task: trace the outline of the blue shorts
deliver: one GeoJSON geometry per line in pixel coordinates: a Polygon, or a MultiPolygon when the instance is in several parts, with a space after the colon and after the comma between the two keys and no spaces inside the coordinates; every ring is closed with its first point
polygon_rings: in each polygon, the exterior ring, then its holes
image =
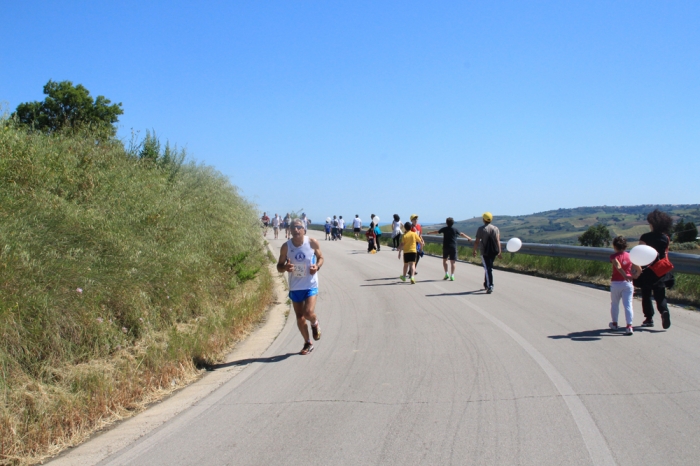
{"type": "Polygon", "coordinates": [[[314,296],[318,294],[318,288],[313,288],[306,290],[295,290],[289,292],[289,297],[293,302],[298,303],[305,301],[308,298],[314,296]]]}

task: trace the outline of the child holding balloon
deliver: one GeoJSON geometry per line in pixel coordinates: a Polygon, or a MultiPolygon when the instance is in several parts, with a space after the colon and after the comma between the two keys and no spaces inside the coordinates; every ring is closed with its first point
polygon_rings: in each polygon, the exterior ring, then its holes
{"type": "Polygon", "coordinates": [[[617,330],[621,328],[618,326],[619,306],[621,300],[624,308],[626,321],[625,334],[632,335],[633,331],[632,323],[633,319],[633,309],[632,305],[634,288],[632,282],[633,277],[632,272],[632,264],[629,253],[626,252],[627,242],[623,236],[617,236],[613,241],[613,245],[615,253],[610,256],[610,261],[612,264],[612,274],[610,291],[611,293],[611,315],[612,321],[609,325],[612,330],[617,330]]]}

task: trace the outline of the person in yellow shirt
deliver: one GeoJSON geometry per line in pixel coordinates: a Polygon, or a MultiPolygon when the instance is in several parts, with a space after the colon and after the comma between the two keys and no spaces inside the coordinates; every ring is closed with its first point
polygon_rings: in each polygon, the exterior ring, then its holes
{"type": "Polygon", "coordinates": [[[407,277],[407,271],[412,285],[416,283],[414,276],[415,274],[415,265],[417,254],[417,243],[424,247],[424,242],[421,236],[417,233],[411,230],[412,225],[411,222],[406,222],[404,226],[406,232],[402,237],[399,247],[398,258],[401,259],[402,251],[404,255],[403,273],[399,278],[405,282],[407,277]]]}

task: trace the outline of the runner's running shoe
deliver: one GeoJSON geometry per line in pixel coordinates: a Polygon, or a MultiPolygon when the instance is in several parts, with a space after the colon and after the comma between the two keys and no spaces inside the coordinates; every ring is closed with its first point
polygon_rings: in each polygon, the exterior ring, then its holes
{"type": "Polygon", "coordinates": [[[445,275],[443,279],[444,280],[448,280],[450,277],[448,273],[445,273],[445,275]]]}
{"type": "Polygon", "coordinates": [[[643,327],[654,327],[654,323],[652,319],[648,318],[649,319],[645,319],[641,325],[643,327]]]}
{"type": "Polygon", "coordinates": [[[410,280],[411,284],[416,284],[416,281],[414,277],[410,277],[412,278],[410,280]]]}
{"type": "Polygon", "coordinates": [[[633,327],[632,325],[627,325],[625,329],[625,335],[633,335],[634,332],[633,327]]]}
{"type": "Polygon", "coordinates": [[[450,277],[450,281],[454,281],[454,275],[451,275],[450,277]]]}
{"type": "Polygon", "coordinates": [[[311,326],[313,338],[317,341],[320,340],[321,336],[321,332],[320,325],[318,324],[315,326],[311,326]]]}
{"type": "Polygon", "coordinates": [[[493,286],[489,286],[491,287],[488,287],[487,292],[487,294],[491,294],[493,291],[493,286]]]}
{"type": "Polygon", "coordinates": [[[620,328],[616,322],[610,322],[609,325],[610,329],[614,331],[616,331],[620,329],[620,328]]]}
{"type": "Polygon", "coordinates": [[[404,283],[406,280],[406,276],[403,276],[403,275],[399,277],[404,283]]]}
{"type": "Polygon", "coordinates": [[[306,355],[313,351],[314,350],[314,346],[312,343],[308,342],[306,342],[303,348],[300,352],[299,354],[302,355],[306,355]]]}

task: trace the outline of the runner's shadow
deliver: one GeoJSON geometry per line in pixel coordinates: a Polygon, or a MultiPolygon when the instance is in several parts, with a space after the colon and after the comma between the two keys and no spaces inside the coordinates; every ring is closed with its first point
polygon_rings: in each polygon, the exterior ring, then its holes
{"type": "Polygon", "coordinates": [[[359,285],[362,287],[366,287],[385,286],[392,286],[401,284],[405,284],[401,282],[394,282],[392,283],[383,283],[373,284],[369,284],[359,285]]]}
{"type": "Polygon", "coordinates": [[[298,353],[289,353],[282,355],[277,355],[269,357],[261,358],[253,358],[245,359],[218,364],[206,365],[203,366],[206,371],[213,371],[224,368],[228,367],[243,366],[253,363],[271,363],[283,361],[291,356],[298,355],[298,353]]]}
{"type": "MultiPolygon", "coordinates": [[[[550,339],[569,339],[573,341],[594,341],[599,340],[603,337],[608,337],[627,336],[622,329],[618,331],[614,331],[610,329],[600,329],[598,330],[593,330],[578,332],[573,332],[566,335],[559,335],[549,336],[550,339]]],[[[634,332],[664,333],[664,330],[655,330],[643,327],[634,327],[634,332]]]]}
{"type": "Polygon", "coordinates": [[[389,277],[385,278],[382,278],[368,279],[364,281],[372,281],[389,280],[395,280],[398,278],[396,277],[389,277]]]}
{"type": "Polygon", "coordinates": [[[486,290],[480,289],[478,290],[462,292],[448,293],[433,294],[425,295],[427,297],[454,296],[459,296],[477,294],[486,294],[486,290]]]}
{"type": "Polygon", "coordinates": [[[569,339],[573,341],[594,341],[601,340],[602,337],[610,337],[627,336],[621,331],[614,331],[608,328],[609,329],[588,330],[590,331],[573,332],[566,335],[559,335],[547,336],[551,339],[569,339]]]}

